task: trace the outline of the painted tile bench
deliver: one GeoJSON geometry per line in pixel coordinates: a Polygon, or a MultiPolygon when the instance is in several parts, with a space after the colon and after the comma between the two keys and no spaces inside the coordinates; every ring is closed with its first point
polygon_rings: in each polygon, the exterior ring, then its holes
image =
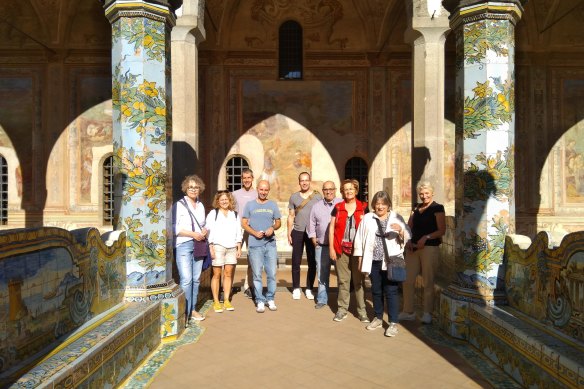
{"type": "Polygon", "coordinates": [[[0,388],[11,384],[15,387],[115,387],[160,344],[160,309],[157,303],[124,303],[126,272],[124,259],[125,235],[109,237],[110,245],[106,245],[96,228],[70,231],[57,228],[41,228],[0,231],[0,388]]]}
{"type": "Polygon", "coordinates": [[[525,236],[506,236],[505,251],[505,281],[508,306],[485,307],[474,304],[469,305],[469,342],[477,348],[524,387],[538,388],[563,387],[584,388],[584,231],[569,234],[564,237],[558,247],[550,247],[550,236],[544,232],[539,233],[532,243],[525,236]]]}

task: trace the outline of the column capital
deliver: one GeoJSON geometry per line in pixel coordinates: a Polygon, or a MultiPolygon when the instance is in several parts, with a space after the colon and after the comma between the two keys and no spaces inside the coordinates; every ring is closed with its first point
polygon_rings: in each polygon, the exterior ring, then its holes
{"type": "Polygon", "coordinates": [[[105,10],[105,14],[111,24],[121,17],[142,17],[167,23],[171,26],[176,25],[176,18],[174,11],[182,5],[182,0],[100,0],[104,6],[105,10]]]}
{"type": "Polygon", "coordinates": [[[445,0],[441,3],[450,13],[450,23],[453,30],[464,24],[486,19],[507,20],[515,24],[521,19],[523,12],[523,5],[529,0],[507,0],[495,1],[473,0],[445,0]]]}

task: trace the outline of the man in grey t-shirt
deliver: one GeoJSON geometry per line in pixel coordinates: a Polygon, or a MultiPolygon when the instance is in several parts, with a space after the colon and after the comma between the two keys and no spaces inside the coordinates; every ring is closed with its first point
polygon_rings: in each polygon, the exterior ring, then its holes
{"type": "Polygon", "coordinates": [[[308,268],[306,283],[306,297],[312,300],[314,297],[312,290],[316,275],[315,248],[307,234],[306,231],[312,206],[323,198],[317,191],[310,191],[311,175],[307,172],[301,172],[298,177],[300,189],[301,190],[292,194],[289,201],[289,213],[287,223],[289,245],[292,245],[292,272],[293,290],[292,297],[296,300],[300,299],[301,292],[300,285],[300,266],[304,247],[306,248],[308,268]]]}

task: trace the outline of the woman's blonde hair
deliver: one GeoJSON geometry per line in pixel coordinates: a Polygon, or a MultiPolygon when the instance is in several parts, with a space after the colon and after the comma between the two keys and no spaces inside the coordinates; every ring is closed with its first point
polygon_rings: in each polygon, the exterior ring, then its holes
{"type": "Polygon", "coordinates": [[[189,184],[192,180],[199,188],[199,197],[202,192],[203,192],[205,188],[205,184],[204,183],[200,177],[196,175],[187,175],[182,182],[181,186],[181,190],[186,194],[189,186],[189,184]]]}
{"type": "Polygon", "coordinates": [[[430,182],[426,181],[419,183],[416,189],[418,193],[425,189],[426,189],[434,193],[434,188],[430,182]]]}
{"type": "Polygon", "coordinates": [[[212,207],[216,209],[220,209],[219,200],[222,195],[226,195],[229,201],[229,204],[228,209],[231,211],[235,210],[235,199],[231,192],[227,190],[219,190],[215,195],[212,203],[212,207]]]}

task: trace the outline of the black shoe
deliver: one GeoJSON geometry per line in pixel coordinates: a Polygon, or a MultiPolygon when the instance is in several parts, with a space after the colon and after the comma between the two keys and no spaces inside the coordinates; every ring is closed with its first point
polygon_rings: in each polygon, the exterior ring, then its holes
{"type": "Polygon", "coordinates": [[[253,298],[253,294],[252,293],[251,288],[249,288],[244,291],[244,295],[248,298],[251,299],[253,298]]]}

